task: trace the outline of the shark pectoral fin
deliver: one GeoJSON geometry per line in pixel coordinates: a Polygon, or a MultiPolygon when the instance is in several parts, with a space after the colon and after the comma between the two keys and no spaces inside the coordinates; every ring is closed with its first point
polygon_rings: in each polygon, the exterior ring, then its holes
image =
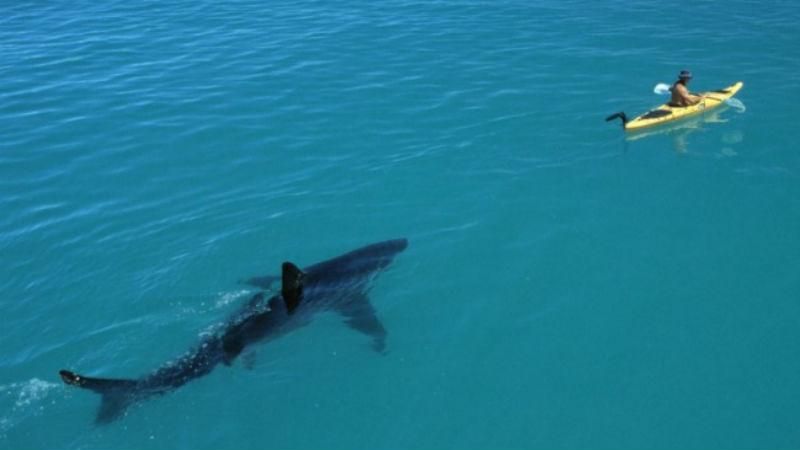
{"type": "Polygon", "coordinates": [[[288,314],[292,314],[299,304],[302,297],[304,273],[295,265],[290,262],[284,262],[282,266],[282,288],[281,293],[287,309],[288,314]]]}
{"type": "Polygon", "coordinates": [[[344,318],[347,326],[355,330],[365,334],[373,338],[372,348],[376,351],[381,353],[385,352],[385,342],[387,333],[385,328],[378,318],[375,311],[366,295],[362,295],[345,304],[340,305],[335,308],[344,318]]]}
{"type": "Polygon", "coordinates": [[[239,283],[248,285],[268,290],[272,285],[281,278],[279,276],[267,275],[268,276],[254,277],[244,280],[240,280],[239,283]]]}
{"type": "Polygon", "coordinates": [[[256,353],[253,351],[247,353],[243,356],[242,361],[243,367],[247,370],[253,370],[255,366],[257,357],[256,353]]]}
{"type": "Polygon", "coordinates": [[[233,361],[243,350],[245,346],[244,342],[239,333],[237,333],[223,338],[223,364],[230,366],[233,361]]]}

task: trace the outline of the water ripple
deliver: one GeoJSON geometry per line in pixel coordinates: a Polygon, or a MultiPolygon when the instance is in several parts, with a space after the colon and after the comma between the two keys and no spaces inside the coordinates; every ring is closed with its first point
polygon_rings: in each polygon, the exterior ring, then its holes
{"type": "MultiPolygon", "coordinates": [[[[699,248],[737,256],[724,264],[741,264],[738,283],[758,271],[737,261],[755,259],[769,269],[761,285],[776,285],[790,294],[797,284],[778,279],[785,265],[760,257],[765,248],[794,255],[797,160],[792,132],[800,83],[795,46],[800,12],[791,2],[692,5],[691,15],[679,19],[657,2],[593,3],[579,0],[487,3],[472,0],[325,3],[244,1],[7,2],[0,8],[0,316],[3,316],[2,357],[5,415],[0,418],[0,440],[8,438],[9,448],[32,448],[31,430],[49,427],[39,447],[114,447],[117,432],[92,437],[74,433],[89,417],[48,403],[54,364],[78,362],[88,368],[111,373],[116,365],[139,368],[149,362],[130,349],[149,354],[185,347],[180,337],[217,320],[219,309],[231,307],[244,295],[234,281],[249,273],[278,267],[288,257],[310,262],[368,241],[408,235],[413,243],[377,303],[400,343],[396,352],[437,373],[446,371],[438,354],[450,342],[473,342],[453,363],[468,365],[482,345],[486,368],[516,363],[521,378],[556,384],[529,366],[563,367],[548,360],[547,347],[533,329],[562,321],[566,308],[578,317],[587,305],[582,296],[610,275],[599,259],[635,251],[635,227],[646,211],[658,211],[660,221],[640,229],[662,230],[641,241],[647,249],[734,230],[722,251],[705,242],[699,248]],[[651,95],[652,86],[690,61],[702,85],[742,77],[747,83],[748,114],[725,117],[726,136],[719,126],[692,136],[687,154],[676,154],[671,133],[630,143],[601,118],[618,109],[643,110],[660,100],[651,95]],[[497,324],[482,329],[485,318],[512,311],[521,319],[512,332],[525,358],[485,350],[493,342],[508,342],[497,324]],[[704,216],[714,204],[730,207],[718,213],[729,222],[685,226],[688,217],[704,216]],[[404,322],[413,322],[414,352],[402,346],[404,322]],[[767,224],[762,228],[750,215],[725,216],[745,205],[767,224]],[[405,317],[435,290],[437,302],[426,302],[425,314],[405,317]],[[748,242],[751,236],[768,241],[755,251],[748,242]],[[678,239],[664,222],[686,232],[678,239]]],[[[437,445],[425,429],[439,430],[451,425],[408,423],[413,414],[396,398],[390,426],[373,426],[381,438],[370,442],[297,440],[283,437],[275,447],[296,448],[437,445]]],[[[502,431],[532,430],[541,437],[551,433],[529,424],[559,422],[525,411],[526,422],[493,422],[502,431]]],[[[619,269],[619,280],[667,282],[669,272],[637,267],[619,269]]],[[[415,393],[427,409],[447,407],[463,420],[469,409],[429,402],[432,395],[415,393]]],[[[134,422],[190,398],[168,397],[134,422]]],[[[201,447],[214,439],[160,442],[163,447],[201,447]]],[[[467,441],[468,433],[447,443],[454,448],[491,440],[467,441]]],[[[283,421],[269,412],[236,417],[283,421]]],[[[654,292],[632,288],[628,296],[649,299],[654,292]]],[[[149,446],[129,433],[123,446],[149,446]]],[[[197,416],[218,416],[196,400],[197,416]]],[[[446,392],[453,380],[424,382],[446,392]]],[[[535,387],[521,388],[508,398],[525,398],[535,387]]],[[[203,387],[219,398],[218,378],[203,387]]],[[[390,356],[375,364],[398,370],[390,356]]],[[[761,440],[762,447],[786,447],[785,443],[761,440]]],[[[604,298],[590,307],[602,317],[604,298]]],[[[774,295],[769,307],[789,308],[774,295]]],[[[604,399],[604,392],[587,392],[592,399],[604,399]]],[[[696,303],[715,305],[715,296],[696,303]]],[[[549,347],[553,354],[564,355],[563,348],[549,347]]]]}

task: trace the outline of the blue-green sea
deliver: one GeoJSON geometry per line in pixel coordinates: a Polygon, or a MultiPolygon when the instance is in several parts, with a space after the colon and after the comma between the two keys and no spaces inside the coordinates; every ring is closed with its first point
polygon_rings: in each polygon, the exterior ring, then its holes
{"type": "Polygon", "coordinates": [[[800,436],[800,147],[797,143],[800,111],[800,3],[794,0],[669,2],[628,0],[370,1],[0,1],[0,449],[799,449],[800,436]],[[310,265],[374,242],[406,237],[410,245],[371,284],[370,299],[388,333],[384,355],[372,350],[369,337],[350,331],[335,314],[320,314],[312,324],[273,342],[254,345],[256,352],[163,396],[140,402],[108,426],[93,423],[101,397],[61,382],[60,368],[106,378],[137,378],[189,350],[259,290],[239,281],[254,275],[278,274],[283,260],[310,265]],[[693,71],[690,89],[703,92],[745,82],[737,97],[747,108],[722,107],[681,122],[634,135],[603,119],[619,110],[634,116],[667,100],[652,91],[657,83],[672,83],[683,68],[693,71]]]}

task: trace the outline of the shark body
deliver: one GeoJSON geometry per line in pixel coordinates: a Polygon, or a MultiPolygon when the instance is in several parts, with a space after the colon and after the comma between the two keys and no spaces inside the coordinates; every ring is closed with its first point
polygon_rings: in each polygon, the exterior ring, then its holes
{"type": "Polygon", "coordinates": [[[120,417],[130,405],[153,396],[165,394],[210,373],[220,364],[231,365],[246,348],[254,344],[278,338],[309,324],[317,313],[331,311],[342,315],[348,327],[372,337],[372,347],[379,352],[385,351],[386,330],[378,318],[367,296],[371,282],[408,244],[406,239],[396,239],[372,244],[302,269],[290,262],[282,263],[281,277],[267,276],[251,278],[246,283],[267,289],[280,278],[281,292],[268,298],[263,291],[255,294],[225,324],[219,331],[206,338],[179,358],[162,366],[151,373],[138,378],[99,378],[80,375],[68,370],[58,372],[66,384],[93,391],[103,396],[96,418],[97,423],[108,423],[120,417]]]}

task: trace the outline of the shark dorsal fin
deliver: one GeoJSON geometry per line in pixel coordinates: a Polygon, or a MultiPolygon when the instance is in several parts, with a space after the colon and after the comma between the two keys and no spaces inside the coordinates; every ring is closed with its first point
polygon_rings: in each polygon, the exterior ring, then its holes
{"type": "Polygon", "coordinates": [[[290,262],[284,262],[282,266],[282,288],[281,293],[285,303],[288,313],[292,313],[297,307],[301,300],[303,288],[303,280],[304,274],[297,266],[290,262]]]}

